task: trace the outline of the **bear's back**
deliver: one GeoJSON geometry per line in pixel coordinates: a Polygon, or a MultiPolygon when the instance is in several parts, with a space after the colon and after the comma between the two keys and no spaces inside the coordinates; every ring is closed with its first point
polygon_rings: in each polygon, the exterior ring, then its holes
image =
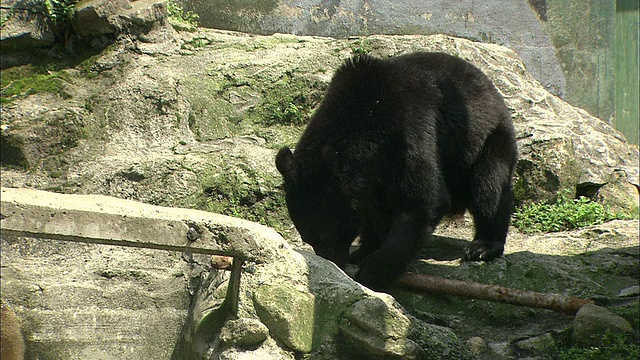
{"type": "Polygon", "coordinates": [[[508,129],[512,127],[510,114],[501,95],[487,76],[479,69],[463,59],[443,53],[418,52],[385,59],[380,59],[366,55],[357,56],[346,61],[335,73],[322,102],[310,121],[296,149],[302,152],[311,152],[310,156],[316,156],[327,143],[337,147],[364,137],[370,138],[365,140],[394,142],[388,147],[397,148],[398,143],[405,143],[428,148],[430,153],[434,153],[437,140],[446,139],[449,150],[465,149],[464,157],[474,157],[480,149],[485,139],[495,128],[502,126],[508,129]]]}

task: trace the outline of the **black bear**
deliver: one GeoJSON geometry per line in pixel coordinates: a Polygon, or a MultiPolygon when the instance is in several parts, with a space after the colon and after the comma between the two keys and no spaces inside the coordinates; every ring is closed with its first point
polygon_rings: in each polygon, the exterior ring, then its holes
{"type": "Polygon", "coordinates": [[[348,262],[360,266],[354,279],[374,289],[383,288],[398,276],[417,251],[422,239],[430,235],[444,216],[460,214],[469,209],[474,219],[475,237],[464,250],[463,260],[491,260],[502,255],[513,206],[512,177],[517,158],[517,148],[511,116],[500,93],[482,71],[463,59],[445,54],[420,52],[384,59],[363,55],[348,60],[336,71],[321,103],[312,117],[293,152],[285,146],[276,155],[276,165],[283,178],[288,211],[303,240],[313,246],[315,252],[342,267],[348,262]],[[350,245],[359,235],[361,246],[349,255],[350,245]]]}

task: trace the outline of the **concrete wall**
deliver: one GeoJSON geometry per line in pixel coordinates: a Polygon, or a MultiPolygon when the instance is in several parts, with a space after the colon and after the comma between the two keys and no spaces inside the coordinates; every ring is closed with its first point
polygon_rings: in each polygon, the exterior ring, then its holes
{"type": "Polygon", "coordinates": [[[286,33],[301,35],[316,35],[343,38],[356,35],[379,34],[431,34],[442,33],[479,41],[494,43],[507,46],[517,51],[524,61],[529,71],[552,93],[563,96],[565,88],[564,76],[555,55],[555,50],[550,39],[545,33],[536,13],[525,0],[482,1],[476,0],[462,0],[458,1],[438,0],[415,1],[410,0],[208,0],[182,0],[185,9],[199,13],[201,26],[261,34],[286,33]]]}

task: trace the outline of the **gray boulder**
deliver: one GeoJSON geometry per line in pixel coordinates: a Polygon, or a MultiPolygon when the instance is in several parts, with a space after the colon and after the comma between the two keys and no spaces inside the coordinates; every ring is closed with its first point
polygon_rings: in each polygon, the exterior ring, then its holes
{"type": "Polygon", "coordinates": [[[220,333],[220,339],[225,343],[232,345],[236,345],[242,348],[248,348],[255,347],[265,341],[269,334],[269,328],[257,319],[242,318],[235,320],[230,320],[226,322],[220,333]]]}
{"type": "Polygon", "coordinates": [[[575,343],[585,347],[593,346],[594,347],[606,345],[606,336],[617,334],[631,338],[634,335],[632,327],[629,322],[620,316],[614,314],[609,310],[603,307],[592,304],[587,304],[580,309],[576,315],[572,325],[572,339],[575,343]]]}
{"type": "Polygon", "coordinates": [[[115,23],[114,18],[117,18],[119,14],[128,10],[131,8],[130,1],[126,0],[104,1],[106,0],[95,0],[91,1],[85,1],[78,4],[72,24],[74,30],[77,35],[84,36],[114,34],[120,31],[115,23]]]}

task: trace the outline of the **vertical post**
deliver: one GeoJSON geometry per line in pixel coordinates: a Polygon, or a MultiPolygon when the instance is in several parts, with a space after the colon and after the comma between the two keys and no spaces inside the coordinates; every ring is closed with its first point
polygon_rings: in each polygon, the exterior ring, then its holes
{"type": "Polygon", "coordinates": [[[231,273],[228,287],[226,297],[226,301],[228,301],[230,306],[229,311],[233,317],[237,317],[239,304],[240,279],[241,275],[242,267],[244,260],[239,257],[234,257],[233,262],[231,268],[231,273]]]}

